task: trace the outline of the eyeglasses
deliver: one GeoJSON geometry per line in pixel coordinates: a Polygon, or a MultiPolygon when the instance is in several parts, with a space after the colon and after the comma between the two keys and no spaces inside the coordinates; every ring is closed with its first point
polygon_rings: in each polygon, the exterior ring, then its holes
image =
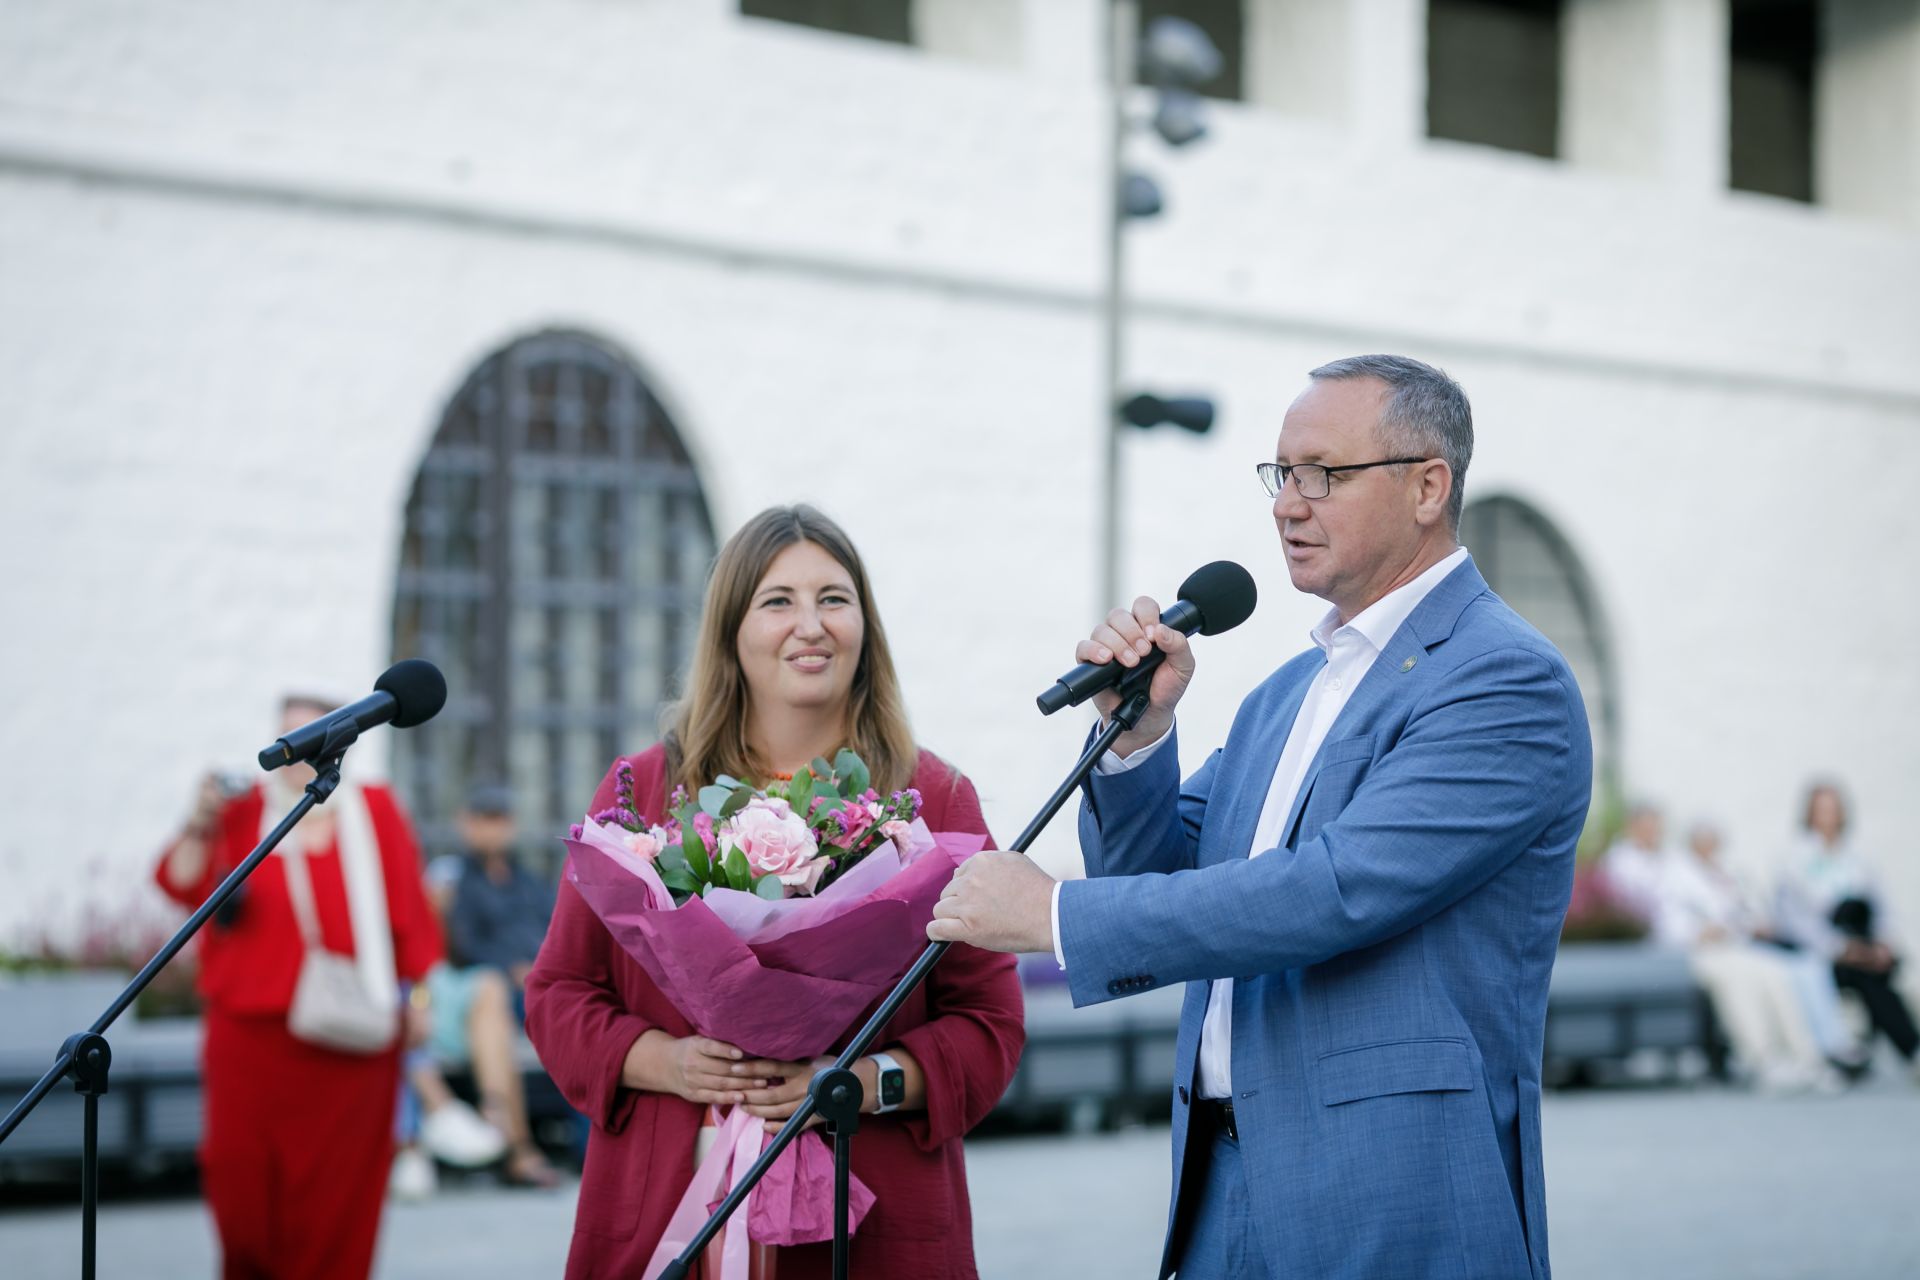
{"type": "Polygon", "coordinates": [[[1301,497],[1311,500],[1325,499],[1330,491],[1331,476],[1335,473],[1363,470],[1382,466],[1410,464],[1432,461],[1426,458],[1405,457],[1358,464],[1331,466],[1312,464],[1287,465],[1276,463],[1261,463],[1256,465],[1256,470],[1269,496],[1277,498],[1290,476],[1293,480],[1301,497]]]}

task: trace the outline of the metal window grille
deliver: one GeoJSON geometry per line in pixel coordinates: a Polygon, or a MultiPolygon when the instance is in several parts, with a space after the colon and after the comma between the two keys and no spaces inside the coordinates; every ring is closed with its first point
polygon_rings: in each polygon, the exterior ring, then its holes
{"type": "Polygon", "coordinates": [[[715,541],[699,480],[675,429],[630,363],[606,347],[579,334],[543,333],[516,342],[482,362],[451,402],[422,464],[408,502],[395,594],[394,653],[435,661],[447,675],[450,700],[435,721],[393,739],[395,783],[418,821],[427,857],[457,848],[453,819],[468,787],[477,781],[506,781],[514,790],[524,850],[560,857],[554,837],[581,816],[612,757],[655,740],[661,713],[690,657],[715,541]]]}

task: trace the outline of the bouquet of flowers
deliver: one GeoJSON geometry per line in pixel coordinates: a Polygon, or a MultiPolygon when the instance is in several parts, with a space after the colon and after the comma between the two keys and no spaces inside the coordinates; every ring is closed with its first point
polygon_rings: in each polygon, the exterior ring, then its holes
{"type": "MultiPolygon", "coordinates": [[[[791,896],[814,896],[888,840],[908,855],[922,796],[913,789],[896,792],[883,801],[871,787],[868,768],[855,752],[842,749],[832,762],[820,757],[794,775],[759,790],[724,775],[690,799],[684,787],[675,790],[665,824],[644,825],[634,797],[632,764],[624,759],[617,769],[615,805],[588,817],[602,829],[620,827],[627,850],[651,861],[677,904],[719,888],[747,892],[772,902],[791,896]]],[[[575,841],[585,838],[584,823],[571,832],[575,841]]]]}
{"type": "MultiPolygon", "coordinates": [[[[924,948],[934,904],[958,865],[986,844],[979,833],[932,833],[920,817],[921,797],[911,789],[880,797],[857,753],[842,751],[762,788],[723,776],[692,795],[677,789],[660,824],[641,819],[629,766],[620,767],[613,807],[588,816],[569,833],[567,877],[615,940],[643,969],[699,1034],[736,1045],[750,1055],[786,1061],[811,1060],[845,1038],[859,1016],[892,986],[924,948]]],[[[787,1149],[746,1205],[747,1231],[726,1232],[724,1272],[746,1276],[748,1241],[783,1246],[832,1238],[832,1159],[817,1135],[809,1132],[787,1149]]],[[[686,1192],[645,1274],[653,1277],[683,1247],[730,1184],[744,1175],[767,1141],[758,1119],[735,1107],[715,1116],[716,1140],[686,1192]]],[[[851,1201],[855,1223],[873,1200],[856,1178],[851,1201]]]]}

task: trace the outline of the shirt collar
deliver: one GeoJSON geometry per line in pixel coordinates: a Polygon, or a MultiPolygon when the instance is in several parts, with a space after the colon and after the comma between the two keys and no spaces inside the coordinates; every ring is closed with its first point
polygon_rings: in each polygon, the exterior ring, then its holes
{"type": "Polygon", "coordinates": [[[1363,611],[1344,626],[1340,626],[1338,608],[1331,608],[1310,632],[1313,642],[1324,651],[1330,651],[1335,640],[1348,632],[1356,635],[1370,645],[1376,653],[1383,650],[1394,634],[1424,599],[1469,556],[1467,549],[1461,546],[1413,580],[1390,592],[1363,611]]]}

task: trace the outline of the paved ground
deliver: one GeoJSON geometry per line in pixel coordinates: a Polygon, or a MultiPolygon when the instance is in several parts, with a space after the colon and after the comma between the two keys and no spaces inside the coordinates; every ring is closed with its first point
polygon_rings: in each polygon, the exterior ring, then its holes
{"type": "MultiPolygon", "coordinates": [[[[1558,1280],[1736,1278],[1740,1280],[1909,1280],[1920,1275],[1920,1090],[1882,1070],[1880,1083],[1839,1098],[1761,1098],[1716,1088],[1600,1091],[1550,1095],[1545,1112],[1553,1259],[1558,1280]]],[[[1151,1275],[1165,1209],[1167,1136],[1163,1128],[1108,1135],[990,1139],[969,1144],[969,1161],[983,1277],[1072,1276],[1077,1280],[1151,1275]]],[[[380,1274],[384,1280],[477,1280],[558,1275],[571,1219],[571,1193],[510,1192],[474,1186],[449,1192],[422,1206],[395,1206],[387,1219],[380,1274]]],[[[100,1275],[158,1280],[212,1275],[213,1246],[203,1211],[195,1201],[112,1203],[102,1215],[100,1275]]],[[[68,1209],[0,1210],[0,1274],[14,1280],[70,1276],[77,1273],[78,1213],[68,1209]]]]}

